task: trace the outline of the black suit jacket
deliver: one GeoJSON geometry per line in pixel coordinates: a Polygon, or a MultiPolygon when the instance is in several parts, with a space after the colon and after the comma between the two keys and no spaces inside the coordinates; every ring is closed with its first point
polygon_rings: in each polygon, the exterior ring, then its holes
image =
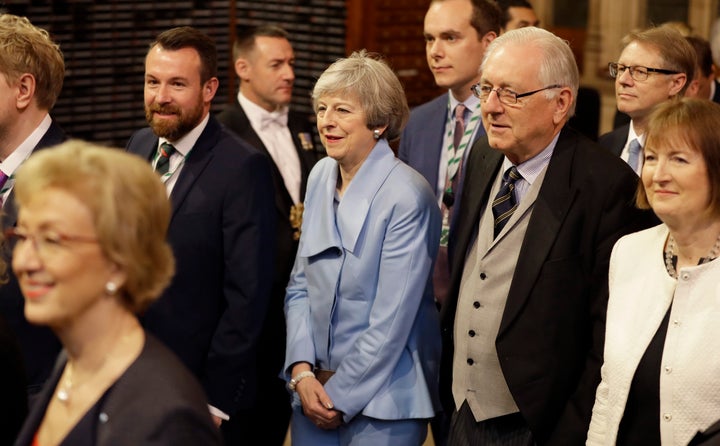
{"type": "Polygon", "coordinates": [[[602,135],[598,140],[598,144],[610,151],[613,154],[619,157],[621,155],[627,141],[629,130],[629,124],[626,124],[602,135]]]}
{"type": "MultiPolygon", "coordinates": [[[[99,411],[106,415],[104,423],[98,416],[71,435],[86,439],[82,444],[105,445],[165,445],[170,446],[221,445],[219,433],[212,422],[207,407],[207,400],[196,380],[169,350],[148,334],[142,352],[106,394],[100,403],[99,411]]],[[[29,446],[41,423],[67,361],[65,352],[58,359],[56,366],[16,441],[14,446],[29,446]]]]}
{"type": "MultiPolygon", "coordinates": [[[[273,189],[269,162],[265,156],[233,135],[212,116],[187,158],[171,194],[172,214],[168,235],[176,260],[176,273],[170,285],[143,317],[144,326],[166,344],[201,381],[212,405],[229,414],[251,405],[256,391],[255,362],[258,335],[265,315],[273,277],[275,217],[272,201],[273,189]]],[[[128,142],[127,150],[149,160],[158,148],[158,137],[147,127],[135,133],[128,142]]]]}
{"type": "Polygon", "coordinates": [[[712,101],[718,103],[720,103],[720,84],[717,80],[713,80],[715,88],[713,98],[712,96],[712,101]]]}
{"type": "MultiPolygon", "coordinates": [[[[59,342],[54,334],[49,328],[30,324],[24,316],[24,299],[20,290],[17,280],[10,267],[12,246],[4,246],[2,252],[4,260],[8,262],[8,282],[0,286],[0,316],[5,318],[10,328],[17,336],[21,349],[28,382],[28,392],[32,395],[38,393],[49,376],[61,347],[59,342]]],[[[67,139],[67,135],[58,124],[53,121],[50,127],[33,150],[33,152],[62,143],[67,139]]],[[[2,228],[11,228],[17,225],[17,212],[14,193],[12,189],[2,209],[2,228]]]]}
{"type": "MultiPolygon", "coordinates": [[[[285,328],[284,305],[285,291],[296,254],[298,243],[294,236],[296,231],[290,224],[290,210],[294,203],[284,183],[283,177],[264,144],[252,127],[244,111],[237,101],[235,101],[217,116],[218,120],[242,139],[265,154],[271,162],[274,187],[274,200],[277,222],[275,237],[276,242],[275,277],[268,312],[261,336],[261,348],[258,353],[260,362],[264,372],[269,373],[284,387],[284,383],[278,376],[284,363],[285,339],[285,328]]],[[[300,162],[301,177],[300,192],[301,202],[304,198],[308,175],[314,165],[323,154],[315,149],[313,136],[315,132],[307,115],[290,111],[288,115],[288,125],[300,162]],[[308,148],[304,148],[300,134],[304,134],[305,144],[308,148]]]]}
{"type": "Polygon", "coordinates": [[[698,432],[687,446],[720,446],[720,419],[719,421],[710,426],[709,428],[702,432],[698,432]]]}
{"type": "MultiPolygon", "coordinates": [[[[565,127],[560,135],[534,206],[519,256],[496,341],[497,351],[503,373],[515,402],[539,445],[552,444],[563,445],[584,444],[596,388],[600,380],[607,294],[607,273],[610,253],[614,243],[622,235],[649,226],[650,215],[635,209],[633,200],[638,178],[626,164],[575,131],[565,127]]],[[[451,262],[451,286],[448,300],[441,310],[443,345],[443,357],[441,365],[441,394],[445,411],[455,410],[451,392],[454,323],[459,289],[467,251],[476,238],[481,211],[485,208],[492,184],[502,164],[503,154],[490,148],[484,137],[476,143],[467,162],[466,181],[451,262]]]]}

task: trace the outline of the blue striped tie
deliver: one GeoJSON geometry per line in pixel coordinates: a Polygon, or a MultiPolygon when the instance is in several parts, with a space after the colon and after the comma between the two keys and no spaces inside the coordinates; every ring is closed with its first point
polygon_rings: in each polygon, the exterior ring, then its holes
{"type": "Polygon", "coordinates": [[[517,207],[517,200],[515,196],[515,182],[522,178],[515,166],[512,166],[503,174],[502,185],[495,198],[492,203],[492,210],[494,218],[494,237],[496,238],[516,209],[517,207]]]}

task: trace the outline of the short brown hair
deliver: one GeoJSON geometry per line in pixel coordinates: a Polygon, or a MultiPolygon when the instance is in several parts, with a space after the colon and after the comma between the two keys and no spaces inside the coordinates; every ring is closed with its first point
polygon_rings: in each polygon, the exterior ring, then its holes
{"type": "MultiPolygon", "coordinates": [[[[645,148],[651,148],[670,141],[682,140],[700,153],[706,165],[710,187],[710,201],[709,210],[713,216],[720,216],[720,104],[704,99],[684,98],[662,102],[654,109],[649,118],[645,148]]],[[[651,209],[643,183],[639,182],[636,198],[636,206],[642,209],[651,209]]]]}
{"type": "Polygon", "coordinates": [[[280,38],[289,40],[289,35],[287,31],[279,26],[271,25],[264,25],[260,26],[244,28],[239,31],[233,45],[233,60],[236,60],[241,57],[246,57],[255,48],[255,42],[257,37],[267,37],[280,38]]]}
{"type": "Polygon", "coordinates": [[[34,197],[51,187],[59,188],[73,195],[86,205],[91,212],[99,243],[103,254],[126,274],[126,280],[117,294],[122,304],[135,314],[141,312],[159,296],[169,283],[174,273],[174,258],[166,237],[170,214],[170,207],[165,188],[160,179],[147,162],[140,157],[118,149],[105,147],[79,140],[70,140],[55,147],[40,151],[29,158],[21,167],[16,176],[14,188],[18,205],[22,207],[34,197]]]}
{"type": "MultiPolygon", "coordinates": [[[[502,13],[500,8],[494,0],[469,0],[472,6],[472,15],[470,18],[470,24],[476,31],[478,40],[481,40],[487,33],[492,32],[499,36],[502,20],[502,13]]],[[[432,0],[431,3],[438,3],[445,0],[432,0]]]]}
{"type": "Polygon", "coordinates": [[[198,54],[201,62],[200,73],[200,79],[203,84],[212,78],[217,77],[217,51],[215,43],[209,36],[194,28],[187,26],[183,26],[170,29],[159,34],[154,42],[150,43],[150,49],[159,46],[166,50],[174,51],[186,48],[193,48],[198,54]]]}
{"type": "Polygon", "coordinates": [[[655,68],[670,70],[686,74],[686,82],[678,94],[678,96],[684,95],[690,83],[694,78],[697,63],[694,49],[684,36],[670,26],[660,26],[648,28],[640,31],[633,31],[623,38],[624,47],[634,42],[653,47],[657,49],[664,63],[664,66],[655,68]]]}
{"type": "Polygon", "coordinates": [[[6,76],[9,83],[16,83],[22,74],[29,73],[34,77],[36,85],[35,96],[38,106],[43,109],[50,110],[55,104],[62,89],[65,73],[65,67],[63,55],[58,45],[52,41],[47,31],[35,26],[25,17],[21,17],[10,14],[0,14],[0,71],[6,76]]]}

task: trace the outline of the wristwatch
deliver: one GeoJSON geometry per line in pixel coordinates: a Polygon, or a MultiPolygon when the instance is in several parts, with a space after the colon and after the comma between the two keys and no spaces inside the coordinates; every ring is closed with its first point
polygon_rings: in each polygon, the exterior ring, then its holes
{"type": "Polygon", "coordinates": [[[288,384],[288,389],[291,391],[296,391],[296,387],[299,382],[305,378],[310,377],[315,377],[315,374],[311,371],[307,370],[302,372],[301,372],[296,375],[292,377],[288,384]]]}

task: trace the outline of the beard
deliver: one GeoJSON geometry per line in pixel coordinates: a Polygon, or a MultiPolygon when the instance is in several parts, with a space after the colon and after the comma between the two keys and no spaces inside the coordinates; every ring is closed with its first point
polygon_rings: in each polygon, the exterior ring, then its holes
{"type": "Polygon", "coordinates": [[[202,100],[199,100],[194,107],[184,110],[178,106],[174,105],[164,105],[154,104],[145,106],[145,114],[147,122],[155,134],[172,142],[176,141],[184,136],[199,124],[203,117],[204,109],[202,100]],[[156,120],[154,114],[158,112],[164,114],[171,114],[175,116],[175,119],[164,119],[156,120]]]}

